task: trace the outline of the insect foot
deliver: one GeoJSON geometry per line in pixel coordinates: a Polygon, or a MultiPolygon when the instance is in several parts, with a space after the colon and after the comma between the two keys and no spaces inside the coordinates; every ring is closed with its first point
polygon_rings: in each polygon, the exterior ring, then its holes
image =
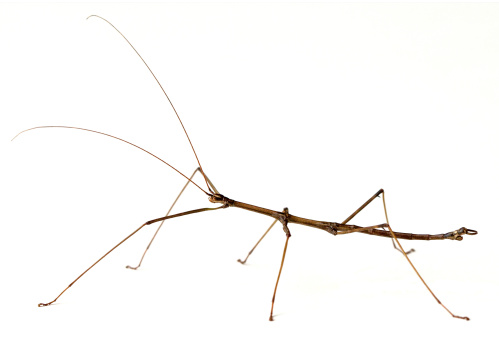
{"type": "Polygon", "coordinates": [[[38,307],[43,307],[48,306],[52,304],[52,302],[48,303],[40,303],[39,302],[38,307]]]}

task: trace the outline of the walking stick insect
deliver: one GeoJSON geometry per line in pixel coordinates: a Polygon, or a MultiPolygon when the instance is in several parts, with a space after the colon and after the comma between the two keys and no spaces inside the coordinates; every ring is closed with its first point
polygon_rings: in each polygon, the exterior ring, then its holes
{"type": "Polygon", "coordinates": [[[413,240],[442,240],[446,239],[461,241],[464,235],[476,235],[477,231],[463,227],[454,231],[442,234],[416,234],[393,231],[389,223],[386,207],[384,190],[380,189],[370,198],[342,222],[317,221],[292,215],[286,207],[281,211],[271,210],[230,199],[220,193],[205,173],[187,132],[173,104],[156,77],[145,61],[124,35],[107,20],[96,15],[92,15],[86,19],[93,17],[101,19],[113,27],[126,41],[142,61],[156,81],[173,109],[189,142],[198,166],[190,177],[187,176],[165,161],[148,151],[128,141],[109,134],[89,129],[65,126],[38,126],[20,132],[13,139],[25,132],[36,129],[49,128],[58,128],[80,130],[102,135],[121,141],[141,150],[162,162],[184,177],[187,181],[165,216],[147,221],[122,240],[96,261],[67,286],[56,298],[47,303],[38,303],[39,307],[49,306],[58,300],[72,285],[109,254],[143,228],[152,224],[159,222],[159,226],[145,250],[137,266],[127,266],[127,268],[135,270],[140,267],[147,252],[164,222],[169,219],[209,211],[234,207],[272,217],[273,221],[261,238],[249,252],[244,260],[238,259],[239,263],[244,264],[261,241],[277,222],[281,224],[286,237],[281,261],[273,293],[269,320],[273,321],[273,312],[276,294],[285,259],[291,233],[288,224],[297,224],[320,229],[335,236],[353,233],[360,233],[382,237],[391,238],[394,248],[401,252],[424,285],[437,302],[454,318],[469,320],[467,316],[458,316],[451,312],[436,296],[414,266],[408,256],[414,250],[405,251],[398,239],[413,240]],[[171,215],[171,211],[189,184],[193,184],[207,196],[210,202],[220,205],[210,208],[199,208],[171,215]],[[374,200],[381,195],[386,223],[379,224],[365,227],[349,224],[351,220],[374,200]],[[199,172],[202,176],[207,187],[202,187],[193,181],[194,175],[199,172]]]}

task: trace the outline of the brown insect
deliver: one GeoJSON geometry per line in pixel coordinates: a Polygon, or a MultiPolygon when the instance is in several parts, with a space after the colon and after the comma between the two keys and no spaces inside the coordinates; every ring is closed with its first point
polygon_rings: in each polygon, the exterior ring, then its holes
{"type": "Polygon", "coordinates": [[[188,180],[165,216],[147,221],[121,241],[95,262],[66,287],[56,298],[47,303],[39,303],[38,307],[49,306],[55,302],[78,280],[111,252],[143,228],[154,223],[160,222],[159,226],[144,252],[138,265],[134,267],[126,266],[130,269],[138,269],[141,265],[146,253],[165,220],[197,213],[234,207],[258,213],[273,218],[273,222],[250,251],[244,260],[238,259],[241,264],[245,264],[248,258],[261,241],[276,223],[280,222],[286,237],[282,258],[273,294],[269,320],[273,321],[273,313],[275,297],[285,258],[289,240],[291,236],[288,224],[298,224],[323,230],[333,235],[340,235],[354,233],[360,233],[382,237],[391,238],[394,248],[402,253],[433,297],[449,314],[456,318],[469,320],[468,317],[455,315],[445,306],[439,300],[426,283],[412,263],[408,256],[413,250],[405,251],[398,239],[413,240],[444,240],[444,239],[461,241],[464,235],[476,235],[477,231],[463,227],[451,232],[440,234],[416,234],[393,231],[389,224],[385,201],[385,193],[383,189],[378,191],[342,222],[318,221],[292,215],[287,208],[277,211],[236,201],[221,194],[207,176],[203,169],[184,126],[170,99],[148,65],[123,34],[104,18],[94,15],[89,17],[95,17],[104,20],[116,30],[127,42],[142,60],[153,76],[171,105],[183,129],[198,163],[198,166],[192,175],[188,177],[171,165],[157,156],[132,143],[117,137],[98,131],[76,127],[62,126],[41,126],[28,129],[17,134],[14,138],[27,131],[43,128],[59,128],[81,130],[106,136],[129,144],[143,151],[164,163],[188,180]],[[207,208],[200,208],[170,215],[172,209],[190,182],[208,196],[210,202],[219,204],[219,207],[207,208]],[[384,208],[386,223],[369,226],[358,226],[349,223],[354,217],[379,196],[381,196],[384,208]],[[200,186],[193,181],[193,177],[198,171],[205,181],[206,188],[200,186]]]}

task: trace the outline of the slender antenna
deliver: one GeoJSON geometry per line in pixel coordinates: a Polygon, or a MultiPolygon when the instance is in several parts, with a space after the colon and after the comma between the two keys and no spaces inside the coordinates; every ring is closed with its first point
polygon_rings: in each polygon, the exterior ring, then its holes
{"type": "Polygon", "coordinates": [[[12,141],[20,135],[25,132],[36,129],[50,128],[54,128],[73,129],[86,131],[95,133],[110,137],[121,141],[131,145],[143,151],[164,163],[171,168],[181,175],[196,186],[207,195],[212,196],[197,184],[178,170],[174,167],[168,163],[157,156],[146,150],[130,142],[115,136],[101,132],[93,130],[76,127],[64,126],[39,126],[35,127],[21,131],[10,141],[12,141]]]}
{"type": "Polygon", "coordinates": [[[196,159],[201,172],[205,180],[207,186],[211,193],[215,193],[210,187],[195,150],[188,134],[172,102],[159,81],[146,62],[135,48],[125,36],[110,22],[104,18],[97,15],[90,15],[87,20],[92,17],[98,18],[106,22],[118,32],[125,40],[135,52],[142,61],[156,81],[159,86],[166,97],[171,106],[175,113],[182,127],[191,147],[196,159]]]}

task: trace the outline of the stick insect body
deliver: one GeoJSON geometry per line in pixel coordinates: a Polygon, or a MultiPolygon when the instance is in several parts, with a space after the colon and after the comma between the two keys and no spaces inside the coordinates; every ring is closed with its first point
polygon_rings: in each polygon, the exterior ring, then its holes
{"type": "Polygon", "coordinates": [[[282,270],[291,233],[288,224],[298,224],[323,230],[333,235],[340,235],[354,233],[359,233],[384,237],[392,239],[394,248],[402,253],[427,289],[439,304],[453,317],[468,320],[468,317],[455,315],[445,306],[439,300],[426,283],[412,263],[407,255],[415,250],[405,251],[398,239],[413,240],[442,240],[446,239],[462,241],[464,235],[476,235],[477,231],[463,227],[457,230],[441,234],[416,234],[393,231],[389,224],[385,200],[385,193],[382,188],[378,191],[341,223],[335,222],[313,220],[292,215],[287,208],[277,211],[241,202],[228,198],[220,193],[202,169],[200,162],[181,119],[168,96],[150,68],[133,46],[120,31],[104,18],[92,15],[94,17],[102,19],[114,28],[128,43],[140,58],[153,76],[171,105],[185,133],[197,161],[198,166],[192,175],[188,177],[171,165],[157,156],[142,148],[132,143],[117,137],[90,129],[62,126],[44,126],[27,129],[17,134],[14,138],[27,131],[44,128],[59,128],[81,130],[106,136],[119,140],[143,151],[164,163],[188,180],[175,200],[166,215],[146,222],[130,234],[95,262],[66,287],[55,299],[47,303],[39,303],[39,307],[48,306],[57,301],[72,285],[116,248],[146,226],[159,222],[160,224],[146,249],[138,265],[134,267],[128,265],[127,268],[135,270],[140,267],[145,255],[155,238],[164,221],[177,217],[208,211],[234,207],[253,212],[273,218],[273,222],[257,243],[250,251],[244,260],[237,260],[243,265],[260,242],[275,224],[279,221],[283,228],[286,238],[279,270],[273,294],[269,320],[273,321],[273,311],[277,288],[282,270]],[[219,204],[219,207],[201,208],[170,215],[171,211],[185,189],[191,183],[199,189],[209,198],[212,203],[219,204]],[[354,217],[380,195],[382,198],[386,221],[385,223],[365,227],[348,224],[354,217]],[[201,174],[206,184],[207,191],[192,180],[197,172],[201,174]]]}

